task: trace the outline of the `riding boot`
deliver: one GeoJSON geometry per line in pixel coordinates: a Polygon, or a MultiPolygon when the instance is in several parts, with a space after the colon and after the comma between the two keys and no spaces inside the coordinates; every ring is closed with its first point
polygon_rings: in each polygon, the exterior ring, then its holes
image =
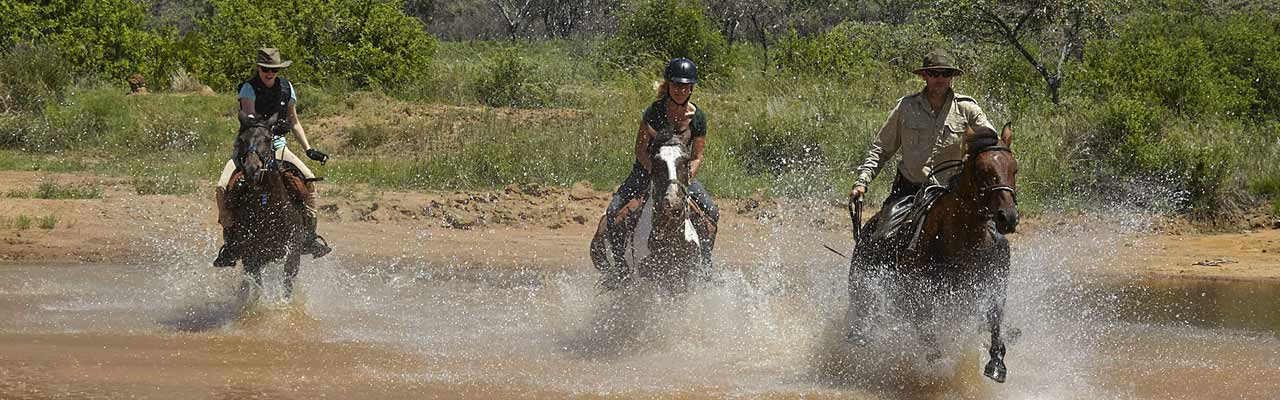
{"type": "Polygon", "coordinates": [[[329,247],[329,242],[326,242],[320,235],[316,235],[316,214],[314,190],[312,190],[311,183],[307,183],[307,190],[306,194],[302,196],[302,226],[307,229],[302,234],[307,236],[302,240],[302,254],[309,254],[315,258],[320,258],[331,251],[333,251],[333,247],[329,247]]]}
{"type": "Polygon", "coordinates": [[[611,258],[608,269],[604,271],[604,275],[601,281],[601,286],[608,290],[614,290],[621,287],[630,280],[632,272],[625,260],[625,249],[627,230],[620,224],[610,224],[611,226],[607,228],[606,236],[611,254],[611,258]]]}
{"type": "Polygon", "coordinates": [[[218,254],[213,262],[213,266],[221,268],[226,267],[233,267],[240,258],[240,248],[243,241],[239,230],[228,227],[223,227],[223,234],[224,243],[220,249],[218,254]]]}
{"type": "Polygon", "coordinates": [[[225,228],[230,227],[234,225],[234,219],[227,205],[226,192],[225,188],[217,187],[219,188],[215,188],[215,199],[218,223],[225,228]]]}

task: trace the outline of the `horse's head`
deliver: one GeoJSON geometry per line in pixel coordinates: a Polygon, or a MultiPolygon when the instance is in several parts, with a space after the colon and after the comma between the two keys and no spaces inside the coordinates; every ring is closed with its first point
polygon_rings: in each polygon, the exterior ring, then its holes
{"type": "Polygon", "coordinates": [[[677,142],[664,144],[652,155],[651,162],[652,173],[650,178],[655,202],[655,218],[672,220],[661,222],[682,223],[686,215],[688,196],[688,188],[690,179],[689,160],[689,154],[686,146],[677,142]]]}
{"type": "Polygon", "coordinates": [[[264,170],[274,168],[277,163],[273,145],[274,135],[271,131],[271,127],[275,125],[277,118],[273,116],[269,118],[256,117],[242,112],[239,116],[240,128],[235,147],[235,160],[246,176],[251,178],[256,182],[260,180],[264,170]]]}
{"type": "Polygon", "coordinates": [[[980,127],[975,130],[968,130],[965,137],[967,150],[965,170],[973,172],[965,175],[976,192],[981,209],[979,211],[985,218],[994,221],[997,230],[1002,234],[1015,233],[1019,217],[1017,209],[1016,176],[1018,165],[1010,146],[1013,138],[1010,125],[1006,124],[999,135],[992,129],[980,127]]]}

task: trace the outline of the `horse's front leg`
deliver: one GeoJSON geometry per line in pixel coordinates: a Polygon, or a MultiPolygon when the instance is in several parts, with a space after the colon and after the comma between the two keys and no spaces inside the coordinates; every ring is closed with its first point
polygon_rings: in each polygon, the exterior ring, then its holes
{"type": "Polygon", "coordinates": [[[989,352],[990,359],[984,368],[984,375],[997,382],[1004,383],[1007,376],[1007,369],[1004,362],[1006,347],[1001,335],[1001,328],[1006,295],[1010,261],[1008,241],[1002,235],[997,235],[997,244],[992,263],[992,280],[988,297],[989,301],[986,317],[991,337],[989,352]]]}
{"type": "Polygon", "coordinates": [[[284,295],[287,300],[292,297],[294,282],[298,274],[301,255],[297,250],[290,250],[284,265],[284,295]]]}
{"type": "Polygon", "coordinates": [[[859,257],[855,255],[851,264],[848,281],[848,295],[849,301],[846,313],[846,323],[848,330],[845,337],[846,342],[860,346],[870,345],[871,322],[878,307],[876,288],[878,281],[877,271],[859,262],[859,257]]]}

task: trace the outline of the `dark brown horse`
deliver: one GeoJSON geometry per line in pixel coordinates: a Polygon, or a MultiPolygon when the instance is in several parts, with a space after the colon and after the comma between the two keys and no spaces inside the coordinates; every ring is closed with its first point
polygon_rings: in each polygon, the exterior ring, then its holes
{"type": "MultiPolygon", "coordinates": [[[[688,149],[685,145],[669,141],[652,155],[652,171],[649,178],[648,203],[652,203],[652,211],[642,211],[645,201],[636,201],[618,217],[627,221],[618,226],[635,227],[632,240],[627,241],[629,248],[625,262],[627,268],[632,268],[639,277],[653,280],[673,291],[684,291],[695,274],[707,272],[710,262],[703,249],[713,249],[717,228],[697,207],[690,198],[689,189],[691,178],[688,149]]],[[[603,271],[610,262],[609,258],[613,254],[605,237],[607,224],[603,217],[590,247],[592,262],[603,271]]]]}
{"type": "Polygon", "coordinates": [[[302,174],[287,162],[281,160],[273,144],[275,138],[270,128],[276,124],[276,119],[251,118],[242,113],[240,117],[241,128],[236,141],[235,159],[240,169],[233,177],[227,191],[228,207],[234,210],[234,234],[239,246],[245,272],[261,285],[263,267],[269,263],[284,259],[284,287],[286,296],[291,295],[298,269],[305,236],[302,202],[297,193],[306,189],[302,174]]]}
{"type": "MultiPolygon", "coordinates": [[[[871,316],[878,304],[877,288],[881,288],[891,304],[907,315],[925,343],[933,348],[926,349],[931,358],[940,357],[934,332],[924,329],[925,322],[948,316],[960,318],[959,322],[971,321],[969,312],[981,300],[990,334],[989,360],[984,369],[984,375],[998,382],[1004,382],[1007,372],[1003,359],[1006,349],[1001,333],[1001,327],[1010,260],[1009,242],[1002,235],[1014,232],[1017,226],[1016,191],[1017,164],[1011,149],[1012,131],[1007,124],[998,137],[991,129],[970,130],[964,135],[966,154],[963,160],[940,164],[938,168],[961,168],[959,172],[942,188],[927,189],[939,193],[929,209],[923,211],[923,222],[913,228],[899,229],[890,239],[873,237],[873,229],[864,230],[852,259],[849,283],[850,304],[848,315],[850,342],[867,344],[872,325],[871,316]],[[946,312],[942,307],[953,307],[965,315],[938,315],[946,312]]],[[[923,189],[916,199],[929,197],[923,189]]]]}

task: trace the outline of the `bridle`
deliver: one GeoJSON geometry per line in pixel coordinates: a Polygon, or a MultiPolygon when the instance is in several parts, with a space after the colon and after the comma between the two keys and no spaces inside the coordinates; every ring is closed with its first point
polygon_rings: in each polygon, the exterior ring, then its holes
{"type": "MultiPolygon", "coordinates": [[[[1016,189],[1009,185],[997,184],[978,189],[979,195],[986,196],[998,192],[1009,192],[1013,199],[1015,207],[1018,203],[1016,189]]],[[[926,179],[931,180],[939,173],[962,166],[966,162],[963,160],[949,160],[937,163],[926,179]]],[[[976,156],[982,153],[993,151],[1001,151],[1010,153],[1012,156],[1013,152],[1009,147],[996,145],[984,147],[973,152],[971,156],[976,160],[976,156]]]]}

